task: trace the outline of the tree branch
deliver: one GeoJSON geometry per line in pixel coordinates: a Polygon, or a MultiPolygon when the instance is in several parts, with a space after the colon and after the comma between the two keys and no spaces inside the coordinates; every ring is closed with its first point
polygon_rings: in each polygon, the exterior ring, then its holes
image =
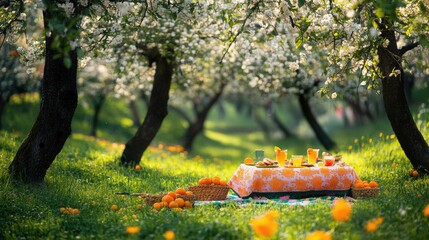
{"type": "Polygon", "coordinates": [[[406,53],[406,52],[411,50],[415,48],[420,45],[419,41],[413,43],[411,43],[407,45],[406,45],[400,49],[399,48],[399,53],[401,56],[406,53]]]}

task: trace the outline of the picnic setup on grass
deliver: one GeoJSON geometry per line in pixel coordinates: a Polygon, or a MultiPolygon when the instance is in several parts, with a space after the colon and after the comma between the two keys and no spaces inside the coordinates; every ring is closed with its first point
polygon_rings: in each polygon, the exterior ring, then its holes
{"type": "Polygon", "coordinates": [[[273,203],[304,206],[321,200],[334,201],[338,198],[345,198],[352,203],[357,198],[376,197],[379,193],[380,188],[375,181],[364,181],[360,179],[352,166],[344,162],[341,155],[332,155],[326,152],[319,154],[320,149],[308,148],[306,155],[292,155],[288,159],[288,150],[275,146],[274,151],[275,159],[267,158],[263,150],[256,150],[254,158],[250,157],[245,157],[242,163],[237,168],[228,181],[224,181],[217,176],[211,178],[207,177],[200,179],[197,184],[166,193],[151,194],[147,193],[136,194],[144,200],[146,204],[158,210],[165,207],[181,211],[184,208],[202,205],[211,205],[234,204],[240,205],[273,203]]]}

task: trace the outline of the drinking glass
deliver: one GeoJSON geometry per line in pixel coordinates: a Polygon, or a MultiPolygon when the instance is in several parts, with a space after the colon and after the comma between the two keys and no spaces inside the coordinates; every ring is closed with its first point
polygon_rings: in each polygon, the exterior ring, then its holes
{"type": "Polygon", "coordinates": [[[308,163],[311,164],[315,165],[319,154],[319,150],[321,149],[316,149],[308,148],[307,151],[308,163]]]}
{"type": "Polygon", "coordinates": [[[304,155],[293,155],[291,156],[292,162],[294,167],[300,167],[302,162],[303,156],[304,155]]]}
{"type": "Polygon", "coordinates": [[[281,151],[276,151],[276,159],[279,165],[280,166],[284,166],[286,162],[287,156],[287,150],[279,150],[281,151]]]}
{"type": "Polygon", "coordinates": [[[262,150],[256,150],[255,153],[255,159],[258,163],[258,161],[262,161],[264,157],[264,151],[262,150]]]}
{"type": "Polygon", "coordinates": [[[335,157],[333,156],[324,156],[324,160],[325,166],[333,166],[335,162],[335,157]]]}

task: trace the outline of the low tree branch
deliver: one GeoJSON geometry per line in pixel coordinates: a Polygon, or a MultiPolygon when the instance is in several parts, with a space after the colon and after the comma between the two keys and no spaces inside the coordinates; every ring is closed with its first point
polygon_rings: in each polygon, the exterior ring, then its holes
{"type": "Polygon", "coordinates": [[[415,48],[420,45],[419,41],[413,43],[411,43],[407,45],[406,45],[400,49],[399,48],[399,53],[401,56],[406,53],[406,52],[411,50],[415,48]]]}

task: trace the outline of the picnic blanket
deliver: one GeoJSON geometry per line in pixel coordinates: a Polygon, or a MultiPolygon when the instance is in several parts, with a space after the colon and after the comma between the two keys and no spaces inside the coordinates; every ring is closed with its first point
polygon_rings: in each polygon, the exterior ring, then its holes
{"type": "MultiPolygon", "coordinates": [[[[241,198],[235,194],[228,194],[227,199],[219,201],[196,201],[194,205],[197,206],[224,206],[232,204],[242,207],[258,204],[276,204],[292,206],[308,206],[308,205],[327,202],[327,203],[332,204],[335,200],[339,198],[338,196],[330,196],[314,197],[299,199],[294,199],[287,195],[282,197],[269,199],[264,197],[252,198],[247,198],[245,199],[241,198]]],[[[349,202],[354,203],[356,200],[353,198],[347,196],[345,197],[340,197],[345,199],[349,202]]]]}

